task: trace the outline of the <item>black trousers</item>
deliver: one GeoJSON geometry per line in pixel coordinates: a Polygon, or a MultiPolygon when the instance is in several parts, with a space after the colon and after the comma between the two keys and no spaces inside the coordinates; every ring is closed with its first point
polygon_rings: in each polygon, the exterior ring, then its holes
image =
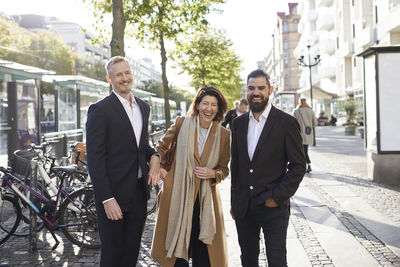
{"type": "MultiPolygon", "coordinates": [[[[192,259],[192,267],[206,267],[210,266],[210,264],[208,252],[207,245],[202,242],[199,238],[200,230],[200,211],[199,198],[197,197],[194,207],[192,220],[192,224],[191,237],[189,247],[189,256],[191,251],[192,259]]],[[[189,263],[185,259],[177,258],[174,267],[188,267],[189,263]]]]}
{"type": "Polygon", "coordinates": [[[121,267],[136,266],[138,256],[140,248],[141,240],[146,218],[146,202],[145,193],[143,189],[143,185],[139,183],[134,192],[131,193],[134,195],[134,205],[126,211],[123,210],[123,219],[115,221],[109,220],[106,216],[103,204],[96,204],[98,219],[99,232],[101,241],[101,254],[100,267],[121,267]]]}
{"type": "Polygon", "coordinates": [[[303,144],[304,152],[306,159],[307,164],[310,164],[311,163],[308,153],[308,146],[310,145],[307,145],[303,144]]]}
{"type": "Polygon", "coordinates": [[[238,236],[239,243],[241,250],[241,262],[244,267],[258,267],[259,265],[258,261],[260,248],[259,249],[260,231],[262,228],[264,236],[267,258],[269,267],[287,267],[286,248],[287,229],[289,221],[290,209],[288,206],[282,207],[270,208],[263,206],[254,206],[250,205],[247,215],[243,219],[235,218],[235,220],[238,236]]]}

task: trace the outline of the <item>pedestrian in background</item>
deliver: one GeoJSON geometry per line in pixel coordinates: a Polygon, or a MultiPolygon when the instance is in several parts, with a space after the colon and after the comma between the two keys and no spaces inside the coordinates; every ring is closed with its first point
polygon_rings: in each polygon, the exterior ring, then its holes
{"type": "Polygon", "coordinates": [[[231,130],[233,120],[237,117],[243,114],[248,111],[248,101],[245,99],[240,99],[242,100],[238,101],[238,105],[235,104],[235,109],[229,110],[225,116],[225,121],[221,125],[227,128],[227,125],[231,130]]]}
{"type": "MultiPolygon", "coordinates": [[[[159,194],[159,201],[157,222],[155,227],[151,255],[161,266],[189,266],[188,261],[191,256],[193,266],[208,267],[206,266],[219,267],[228,266],[226,239],[223,215],[219,190],[216,186],[229,174],[228,163],[230,159],[230,132],[219,124],[227,107],[227,103],[220,91],[215,88],[205,86],[198,91],[188,113],[180,127],[174,159],[171,169],[167,172],[161,169],[165,176],[162,190],[159,194]]],[[[174,137],[178,122],[182,118],[177,118],[175,122],[161,139],[156,148],[163,159],[168,150],[174,137]]]]}
{"type": "Polygon", "coordinates": [[[317,124],[317,120],[314,112],[310,106],[307,103],[305,98],[300,98],[300,103],[294,111],[293,115],[297,120],[300,125],[302,139],[303,147],[306,159],[307,165],[307,173],[310,173],[312,171],[310,158],[308,152],[308,147],[314,143],[315,127],[317,124]]]}
{"type": "Polygon", "coordinates": [[[299,126],[295,118],[271,105],[268,98],[273,91],[268,74],[261,70],[255,70],[248,75],[247,82],[247,97],[251,111],[234,120],[232,132],[231,173],[231,213],[236,225],[241,253],[241,262],[244,267],[258,267],[260,231],[262,228],[264,235],[268,266],[274,267],[287,266],[286,245],[287,231],[290,213],[290,197],[294,195],[305,173],[305,160],[299,126]]]}
{"type": "Polygon", "coordinates": [[[113,91],[110,95],[89,107],[86,128],[86,141],[88,169],[93,183],[101,244],[101,255],[100,266],[104,267],[123,266],[136,266],[146,215],[147,200],[149,195],[147,184],[155,185],[160,177],[160,158],[154,149],[150,147],[148,139],[148,120],[150,109],[149,105],[133,95],[131,91],[133,79],[131,67],[124,57],[117,56],[110,59],[106,64],[107,80],[112,86],[113,91]]]}

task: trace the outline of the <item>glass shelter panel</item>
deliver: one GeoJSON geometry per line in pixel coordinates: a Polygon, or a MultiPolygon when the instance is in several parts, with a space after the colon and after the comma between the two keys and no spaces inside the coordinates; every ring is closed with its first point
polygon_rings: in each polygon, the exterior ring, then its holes
{"type": "Polygon", "coordinates": [[[90,105],[95,103],[101,99],[108,95],[108,91],[109,89],[105,87],[98,87],[81,84],[80,87],[80,127],[84,129],[87,119],[87,112],[90,105]]]}
{"type": "Polygon", "coordinates": [[[77,108],[76,93],[75,86],[70,87],[64,86],[59,86],[58,91],[58,115],[59,127],[58,131],[63,131],[75,129],[77,128],[77,108]]]}
{"type": "Polygon", "coordinates": [[[41,115],[40,121],[41,133],[42,135],[46,133],[52,132],[56,132],[55,117],[55,91],[54,84],[41,81],[41,85],[40,96],[41,108],[40,106],[41,110],[40,116],[41,115]]]}
{"type": "Polygon", "coordinates": [[[8,123],[8,97],[7,90],[6,81],[1,78],[0,79],[0,162],[1,166],[6,166],[7,162],[8,148],[7,149],[8,140],[8,136],[9,132],[11,129],[10,125],[8,123]]]}

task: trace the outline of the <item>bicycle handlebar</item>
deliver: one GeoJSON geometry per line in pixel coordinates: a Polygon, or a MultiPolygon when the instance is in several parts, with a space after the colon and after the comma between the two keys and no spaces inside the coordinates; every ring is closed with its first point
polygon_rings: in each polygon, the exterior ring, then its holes
{"type": "Polygon", "coordinates": [[[7,168],[5,168],[0,166],[0,172],[5,173],[3,174],[7,174],[11,171],[7,168]]]}

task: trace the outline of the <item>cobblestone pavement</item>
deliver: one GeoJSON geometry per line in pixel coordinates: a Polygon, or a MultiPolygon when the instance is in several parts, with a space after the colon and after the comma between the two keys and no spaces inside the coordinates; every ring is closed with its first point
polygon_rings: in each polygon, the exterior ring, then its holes
{"type": "MultiPolygon", "coordinates": [[[[60,243],[56,250],[52,251],[51,248],[55,243],[49,232],[44,230],[38,233],[38,250],[33,253],[28,253],[28,247],[29,237],[13,237],[0,247],[0,264],[8,264],[11,266],[72,266],[80,267],[91,266],[99,266],[100,256],[100,249],[81,249],[77,246],[72,244],[59,230],[55,232],[57,237],[60,241],[60,243]]],[[[155,215],[153,214],[148,217],[146,225],[144,230],[141,248],[138,260],[137,266],[160,266],[154,262],[150,256],[150,251],[153,232],[155,221],[155,215]]]]}

